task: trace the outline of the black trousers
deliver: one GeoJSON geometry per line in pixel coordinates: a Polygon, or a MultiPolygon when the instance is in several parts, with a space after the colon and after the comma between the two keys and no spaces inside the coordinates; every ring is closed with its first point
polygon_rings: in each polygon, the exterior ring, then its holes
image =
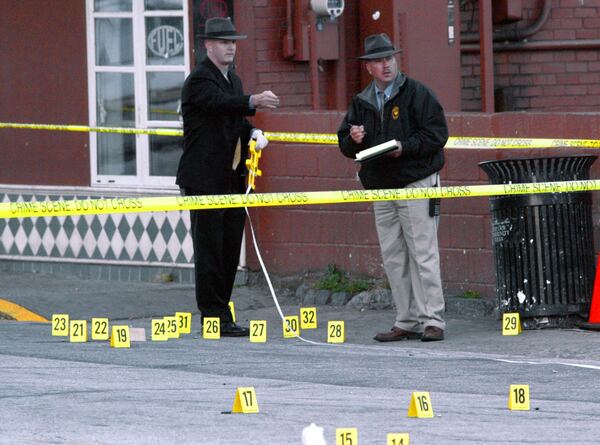
{"type": "MultiPolygon", "coordinates": [[[[243,208],[232,208],[228,209],[200,210],[190,210],[195,267],[195,285],[197,305],[203,317],[219,317],[222,323],[232,321],[231,313],[228,305],[230,300],[239,260],[246,215],[243,208]]],[[[197,190],[185,188],[181,191],[186,196],[207,194],[197,190]]]]}

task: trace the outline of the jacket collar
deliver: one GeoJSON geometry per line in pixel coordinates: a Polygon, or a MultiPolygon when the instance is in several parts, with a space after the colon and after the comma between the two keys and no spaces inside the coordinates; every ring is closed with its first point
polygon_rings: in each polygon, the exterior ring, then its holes
{"type": "MultiPolygon", "coordinates": [[[[360,99],[374,107],[376,109],[378,108],[377,104],[376,95],[376,88],[375,81],[372,81],[366,88],[357,95],[359,99],[360,99]]],[[[400,89],[406,81],[406,77],[403,73],[399,73],[394,80],[392,90],[390,95],[390,99],[394,98],[398,93],[400,89]]]]}
{"type": "Polygon", "coordinates": [[[229,80],[225,77],[220,69],[206,56],[201,63],[206,66],[209,70],[218,80],[221,85],[227,88],[229,88],[232,86],[231,81],[229,76],[229,80]]]}

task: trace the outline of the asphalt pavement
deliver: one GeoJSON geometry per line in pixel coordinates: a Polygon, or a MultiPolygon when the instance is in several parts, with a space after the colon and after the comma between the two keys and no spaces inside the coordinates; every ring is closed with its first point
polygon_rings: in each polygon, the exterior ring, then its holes
{"type": "MultiPolygon", "coordinates": [[[[192,334],[164,342],[134,342],[130,349],[111,349],[107,342],[69,343],[68,339],[51,336],[50,324],[0,320],[0,444],[9,444],[273,444],[301,444],[302,429],[313,422],[322,427],[328,444],[336,444],[336,428],[358,428],[358,444],[386,444],[386,433],[409,432],[411,444],[561,444],[566,443],[597,444],[600,419],[600,333],[573,329],[527,330],[517,337],[503,337],[499,320],[447,313],[446,341],[431,343],[413,341],[382,344],[371,339],[375,333],[391,328],[394,314],[389,310],[356,310],[349,307],[318,306],[318,329],[302,331],[302,336],[320,345],[282,337],[282,323],[266,288],[239,286],[234,293],[238,321],[267,320],[268,343],[251,343],[245,338],[202,339],[192,285],[90,281],[37,274],[1,274],[0,299],[9,300],[48,318],[54,313],[67,313],[73,318],[107,317],[114,323],[145,328],[149,336],[150,320],[180,311],[193,311],[192,334]],[[237,387],[254,387],[259,414],[230,414],[237,387]],[[420,419],[406,416],[411,396],[414,391],[429,391],[434,418],[420,419]],[[531,410],[513,411],[507,408],[510,384],[527,384],[530,388],[531,410]],[[328,320],[345,320],[346,342],[340,345],[326,344],[328,320]]],[[[287,292],[280,300],[285,315],[298,315],[299,306],[287,292]]]]}

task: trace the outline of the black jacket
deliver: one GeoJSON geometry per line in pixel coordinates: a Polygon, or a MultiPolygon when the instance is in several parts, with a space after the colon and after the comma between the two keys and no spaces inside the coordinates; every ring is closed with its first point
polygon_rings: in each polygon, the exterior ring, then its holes
{"type": "Polygon", "coordinates": [[[245,162],[248,152],[247,147],[252,127],[245,116],[255,115],[255,109],[249,108],[249,96],[244,94],[240,78],[232,71],[228,71],[229,83],[219,69],[206,57],[192,72],[185,81],[182,92],[182,110],[184,129],[184,150],[179,164],[176,181],[179,186],[194,189],[210,194],[224,194],[240,190],[231,190],[232,176],[232,164],[237,141],[241,137],[241,160],[235,174],[244,176],[246,171],[245,162]]]}
{"type": "Polygon", "coordinates": [[[402,155],[397,158],[383,156],[363,162],[359,175],[365,189],[394,188],[401,188],[417,180],[422,179],[440,170],[444,164],[443,148],[448,138],[448,131],[443,109],[432,91],[418,81],[399,74],[395,80],[390,98],[385,104],[382,123],[381,114],[378,110],[375,95],[375,85],[373,81],[365,90],[353,97],[350,107],[338,131],[339,146],[344,155],[354,159],[357,152],[393,139],[399,140],[403,148],[402,155]],[[366,133],[362,143],[357,145],[349,135],[350,125],[363,125],[366,133]]]}

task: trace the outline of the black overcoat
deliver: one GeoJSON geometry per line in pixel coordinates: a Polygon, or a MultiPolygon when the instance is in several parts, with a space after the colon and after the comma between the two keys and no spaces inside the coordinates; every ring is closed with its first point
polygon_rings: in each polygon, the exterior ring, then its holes
{"type": "Polygon", "coordinates": [[[249,96],[244,94],[240,78],[232,70],[228,72],[228,81],[218,68],[206,57],[192,72],[185,81],[182,91],[182,110],[184,129],[184,149],[177,172],[176,183],[181,187],[193,189],[208,194],[222,194],[231,193],[232,164],[237,140],[241,138],[241,161],[235,173],[237,175],[246,175],[245,161],[248,152],[247,147],[251,132],[252,126],[245,117],[255,115],[255,109],[249,107],[249,96]]]}

